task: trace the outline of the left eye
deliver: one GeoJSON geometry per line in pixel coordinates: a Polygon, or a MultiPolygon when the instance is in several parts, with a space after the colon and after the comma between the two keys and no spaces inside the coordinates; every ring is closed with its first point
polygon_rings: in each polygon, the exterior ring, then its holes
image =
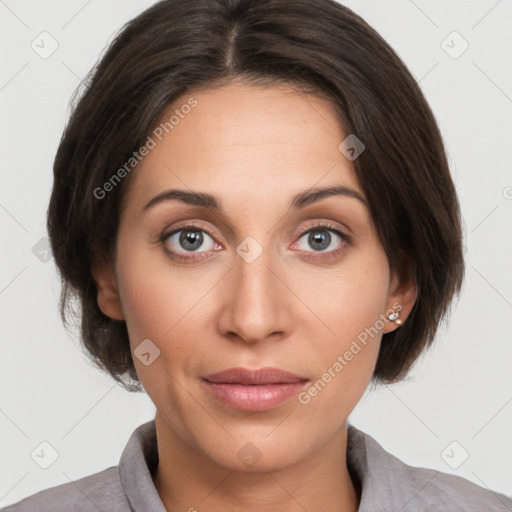
{"type": "Polygon", "coordinates": [[[314,228],[303,234],[297,243],[299,244],[301,250],[307,250],[302,247],[300,241],[306,237],[306,243],[312,247],[315,252],[330,252],[330,250],[334,250],[339,244],[345,242],[346,237],[341,232],[331,228],[314,228]],[[329,248],[334,241],[334,247],[329,248]]]}

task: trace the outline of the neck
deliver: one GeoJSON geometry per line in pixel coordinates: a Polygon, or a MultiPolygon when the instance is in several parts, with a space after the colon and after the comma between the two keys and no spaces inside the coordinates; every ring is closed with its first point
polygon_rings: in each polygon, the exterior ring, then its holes
{"type": "Polygon", "coordinates": [[[342,512],[357,512],[360,498],[354,487],[346,462],[347,433],[346,426],[338,431],[317,451],[293,465],[273,471],[252,472],[231,470],[216,463],[180,439],[157,414],[156,418],[159,459],[158,467],[153,477],[155,486],[167,512],[187,511],[232,512],[242,510],[249,512],[279,511],[286,512],[295,512],[307,510],[320,510],[342,512]]]}

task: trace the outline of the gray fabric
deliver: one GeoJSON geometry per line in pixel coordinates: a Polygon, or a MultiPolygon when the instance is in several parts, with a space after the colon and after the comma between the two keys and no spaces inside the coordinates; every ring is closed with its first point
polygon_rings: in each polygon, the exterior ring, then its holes
{"type": "MultiPolygon", "coordinates": [[[[361,483],[362,491],[359,512],[421,512],[425,511],[440,512],[463,511],[478,512],[497,511],[501,512],[512,511],[512,499],[481,487],[462,478],[433,470],[408,466],[384,450],[373,438],[349,425],[347,461],[350,471],[361,483]]],[[[1,510],[3,512],[166,512],[153,483],[152,476],[158,464],[157,440],[154,419],[138,427],[131,436],[121,456],[119,465],[69,483],[41,491],[1,510]]]]}
{"type": "Polygon", "coordinates": [[[499,512],[512,511],[512,499],[503,495],[481,487],[463,478],[434,470],[409,466],[387,452],[370,436],[350,426],[348,446],[348,466],[354,470],[358,478],[362,483],[362,494],[358,512],[424,512],[446,512],[459,511],[480,512],[495,511],[499,512]]]}

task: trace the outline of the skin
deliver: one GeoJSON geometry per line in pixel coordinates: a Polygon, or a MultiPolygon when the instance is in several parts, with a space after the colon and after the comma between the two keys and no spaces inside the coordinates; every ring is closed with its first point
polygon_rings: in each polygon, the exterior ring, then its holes
{"type": "MultiPolygon", "coordinates": [[[[365,328],[372,326],[396,303],[401,304],[401,319],[405,320],[413,305],[416,291],[410,282],[400,282],[392,273],[366,204],[352,197],[330,196],[296,211],[287,208],[292,196],[312,187],[344,186],[356,191],[366,200],[351,163],[337,148],[345,138],[332,105],[325,99],[298,93],[288,86],[257,87],[234,81],[224,87],[193,93],[198,105],[149,152],[130,178],[120,219],[115,259],[94,268],[100,309],[111,318],[126,320],[132,352],[144,339],[151,339],[161,353],[148,367],[133,357],[140,380],[157,409],[155,418],[160,462],[153,481],[167,510],[249,511],[358,510],[359,496],[346,464],[347,419],[364,392],[374,371],[382,334],[399,326],[387,320],[382,330],[307,404],[300,403],[295,396],[272,411],[250,412],[230,408],[208,393],[201,384],[201,376],[233,367],[278,367],[308,378],[313,383],[325,373],[365,328]],[[158,194],[173,188],[211,193],[221,200],[223,215],[176,200],[163,201],[144,211],[144,205],[158,194]],[[351,238],[347,244],[333,232],[327,249],[317,250],[303,233],[325,221],[351,238]],[[162,235],[192,223],[203,231],[204,242],[195,252],[179,244],[178,236],[162,242],[162,235]],[[235,249],[250,235],[261,245],[262,253],[249,264],[235,249]],[[249,468],[236,453],[250,441],[262,456],[249,468]],[[197,262],[172,260],[164,248],[190,257],[199,256],[197,262]]],[[[161,120],[167,119],[192,96],[189,92],[171,104],[161,120]]]]}

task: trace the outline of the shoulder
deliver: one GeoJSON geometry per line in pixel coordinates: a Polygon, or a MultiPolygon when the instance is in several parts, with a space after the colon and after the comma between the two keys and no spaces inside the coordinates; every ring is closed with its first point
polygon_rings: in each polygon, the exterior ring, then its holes
{"type": "Polygon", "coordinates": [[[96,512],[100,510],[107,510],[111,512],[119,512],[132,511],[127,500],[120,481],[118,465],[77,480],[40,491],[16,503],[3,508],[0,512],[96,512]]]}
{"type": "Polygon", "coordinates": [[[349,430],[349,448],[348,457],[353,469],[361,483],[362,489],[360,512],[375,510],[429,511],[444,512],[464,510],[469,512],[494,511],[512,512],[512,499],[502,494],[480,486],[461,477],[430,469],[410,466],[388,452],[370,436],[350,425],[349,430]]]}
{"type": "Polygon", "coordinates": [[[403,463],[402,469],[398,473],[412,492],[410,509],[418,510],[417,506],[421,504],[425,510],[441,510],[452,511],[461,510],[478,512],[483,510],[490,511],[507,511],[512,512],[512,499],[502,494],[476,484],[461,477],[431,469],[413,467],[403,463]]]}
{"type": "Polygon", "coordinates": [[[100,472],[41,491],[0,510],[0,512],[96,512],[100,511],[117,512],[131,512],[135,509],[154,512],[166,512],[152,480],[152,473],[158,465],[158,457],[155,421],[151,420],[135,429],[123,451],[118,465],[110,467],[100,472]]]}

